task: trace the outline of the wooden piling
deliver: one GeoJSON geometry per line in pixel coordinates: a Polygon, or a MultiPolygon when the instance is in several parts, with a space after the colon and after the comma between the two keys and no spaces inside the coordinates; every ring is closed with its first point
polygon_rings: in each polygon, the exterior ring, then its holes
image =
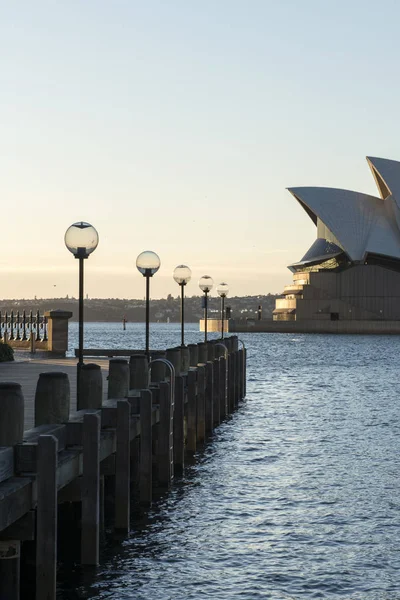
{"type": "Polygon", "coordinates": [[[115,476],[115,528],[127,532],[129,531],[130,521],[130,414],[131,406],[128,400],[118,400],[117,405],[117,430],[116,453],[115,476]]]}
{"type": "Polygon", "coordinates": [[[88,413],[84,415],[83,426],[83,471],[81,485],[82,519],[81,542],[81,564],[86,565],[98,565],[99,561],[99,540],[100,518],[100,436],[101,423],[100,413],[88,413]]]}
{"type": "Polygon", "coordinates": [[[197,434],[196,425],[197,403],[197,369],[191,368],[188,373],[188,391],[187,414],[187,441],[186,448],[189,453],[196,453],[196,440],[197,434]]]}
{"type": "Polygon", "coordinates": [[[205,439],[205,364],[199,364],[197,371],[197,416],[196,420],[197,438],[197,442],[203,443],[205,439]]]}
{"type": "Polygon", "coordinates": [[[129,366],[129,388],[130,390],[135,389],[135,390],[146,389],[149,387],[149,364],[148,357],[144,354],[135,354],[130,357],[129,366]]]}
{"type": "Polygon", "coordinates": [[[54,436],[48,435],[39,436],[37,455],[37,522],[36,545],[36,598],[42,600],[56,600],[57,540],[57,464],[58,442],[54,436]]]}
{"type": "Polygon", "coordinates": [[[103,380],[100,366],[93,363],[89,363],[81,365],[80,378],[80,392],[79,396],[80,402],[80,409],[97,409],[101,408],[103,397],[103,380]]]}
{"type": "Polygon", "coordinates": [[[221,419],[225,418],[228,414],[227,391],[227,361],[225,357],[221,356],[219,360],[219,386],[220,394],[219,392],[220,406],[220,413],[221,419]]]}
{"type": "Polygon", "coordinates": [[[234,360],[233,353],[229,353],[227,364],[228,374],[228,412],[231,414],[234,410],[235,407],[234,402],[234,360]]]}
{"type": "Polygon", "coordinates": [[[144,504],[151,504],[152,498],[152,392],[149,390],[142,390],[140,402],[140,481],[139,486],[140,502],[144,504]]]}
{"type": "Polygon", "coordinates": [[[214,427],[219,425],[221,420],[220,392],[220,367],[219,358],[215,358],[213,362],[213,423],[214,427]]]}
{"type": "Polygon", "coordinates": [[[114,358],[109,361],[108,390],[108,398],[112,399],[125,398],[128,396],[129,386],[129,366],[127,360],[122,358],[114,358]]]}
{"type": "Polygon", "coordinates": [[[174,416],[174,438],[173,442],[174,454],[174,466],[175,472],[180,474],[183,472],[184,464],[184,388],[184,377],[178,375],[175,379],[175,393],[174,416]]]}
{"type": "Polygon", "coordinates": [[[70,409],[70,387],[68,375],[62,372],[51,372],[40,373],[35,394],[35,427],[46,424],[50,424],[63,423],[68,421],[70,409]]]}
{"type": "Polygon", "coordinates": [[[214,407],[214,396],[213,373],[213,361],[207,361],[205,368],[205,432],[207,436],[212,433],[214,425],[214,419],[213,415],[214,407]]]}
{"type": "Polygon", "coordinates": [[[24,430],[24,400],[20,384],[13,382],[0,382],[0,446],[13,446],[22,441],[24,430]]]}
{"type": "Polygon", "coordinates": [[[171,384],[162,381],[159,385],[160,392],[159,397],[159,418],[157,460],[158,484],[162,486],[168,487],[171,483],[173,475],[173,419],[174,415],[173,408],[173,404],[171,400],[171,384]]]}
{"type": "Polygon", "coordinates": [[[211,341],[208,341],[207,344],[207,361],[211,361],[214,360],[215,356],[215,340],[211,341]]]}
{"type": "Polygon", "coordinates": [[[0,599],[9,600],[19,600],[20,596],[20,564],[21,542],[18,540],[8,540],[6,541],[0,541],[0,599]]]}

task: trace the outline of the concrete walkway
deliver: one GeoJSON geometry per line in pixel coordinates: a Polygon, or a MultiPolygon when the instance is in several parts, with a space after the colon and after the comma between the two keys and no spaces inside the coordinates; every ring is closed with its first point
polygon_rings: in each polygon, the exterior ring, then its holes
{"type": "MultiPolygon", "coordinates": [[[[34,401],[37,382],[40,373],[50,371],[61,371],[67,373],[70,381],[71,395],[71,411],[75,410],[76,406],[76,386],[77,358],[71,358],[52,359],[46,358],[32,358],[20,359],[18,356],[16,361],[10,362],[0,363],[0,381],[10,381],[17,382],[21,384],[25,402],[25,430],[34,426],[34,401]]],[[[85,362],[95,362],[101,367],[103,378],[103,397],[107,399],[107,392],[108,384],[107,380],[109,361],[104,359],[96,359],[92,361],[88,360],[85,362]]]]}

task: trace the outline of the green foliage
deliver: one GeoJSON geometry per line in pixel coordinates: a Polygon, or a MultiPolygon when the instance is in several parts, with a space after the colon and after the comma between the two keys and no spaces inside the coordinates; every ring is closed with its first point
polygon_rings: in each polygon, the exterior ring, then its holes
{"type": "Polygon", "coordinates": [[[0,362],[14,361],[14,351],[12,347],[6,343],[1,343],[0,341],[0,362]]]}

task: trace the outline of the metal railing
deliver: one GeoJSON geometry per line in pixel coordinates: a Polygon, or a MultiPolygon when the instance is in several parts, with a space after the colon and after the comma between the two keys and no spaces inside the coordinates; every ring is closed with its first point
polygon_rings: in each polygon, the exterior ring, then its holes
{"type": "Polygon", "coordinates": [[[40,315],[39,311],[37,311],[35,316],[31,310],[28,315],[24,309],[21,314],[18,310],[15,314],[14,311],[2,313],[0,310],[0,336],[3,341],[8,340],[27,341],[33,337],[35,341],[48,341],[47,321],[46,317],[40,315]]]}

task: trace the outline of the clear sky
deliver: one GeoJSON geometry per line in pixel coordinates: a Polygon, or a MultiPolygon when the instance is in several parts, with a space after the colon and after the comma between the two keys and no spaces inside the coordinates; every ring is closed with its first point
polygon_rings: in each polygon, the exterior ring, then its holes
{"type": "Polygon", "coordinates": [[[47,0],[0,1],[0,171],[1,217],[0,294],[3,298],[77,295],[77,263],[64,246],[63,233],[76,220],[90,221],[99,231],[100,245],[86,263],[86,290],[91,297],[144,297],[144,280],[135,267],[136,256],[146,248],[158,252],[163,266],[152,281],[152,297],[179,294],[171,273],[182,262],[192,267],[193,279],[186,289],[189,295],[200,293],[197,282],[201,275],[210,274],[216,283],[228,281],[232,295],[279,293],[292,278],[285,266],[301,258],[316,237],[315,225],[284,188],[299,185],[322,185],[348,188],[375,194],[375,185],[365,159],[366,154],[400,160],[399,128],[400,114],[400,5],[397,1],[325,0],[47,0]]]}

